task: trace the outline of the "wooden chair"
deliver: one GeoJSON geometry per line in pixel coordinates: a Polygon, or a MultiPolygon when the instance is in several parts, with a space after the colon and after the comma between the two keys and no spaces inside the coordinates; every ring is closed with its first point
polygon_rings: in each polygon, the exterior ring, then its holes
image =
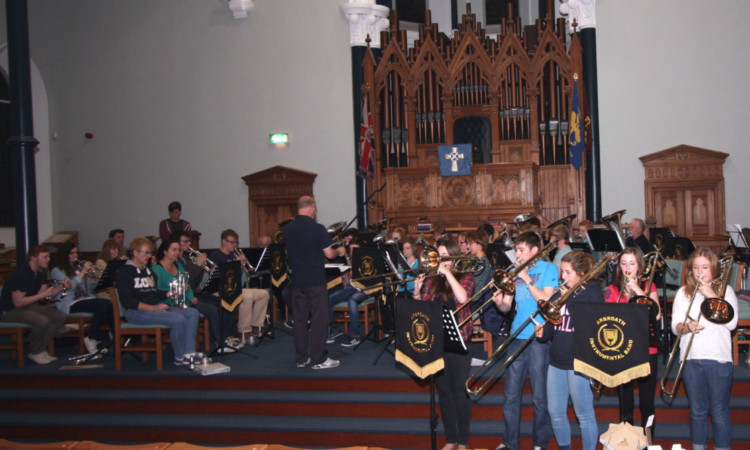
{"type": "Polygon", "coordinates": [[[25,324],[5,322],[0,322],[0,335],[10,335],[10,342],[6,342],[4,338],[0,343],[0,350],[11,350],[13,358],[17,360],[19,368],[23,368],[25,363],[25,357],[23,345],[24,343],[24,334],[30,331],[31,327],[25,324]]]}
{"type": "Polygon", "coordinates": [[[473,321],[473,332],[471,338],[471,343],[478,342],[483,343],[483,348],[486,353],[488,358],[493,352],[493,339],[491,333],[481,328],[480,318],[478,318],[473,321]]]}
{"type": "Polygon", "coordinates": [[[147,360],[149,352],[156,352],[157,370],[161,371],[163,368],[163,349],[167,340],[170,326],[155,324],[146,324],[142,325],[129,323],[124,320],[124,314],[119,301],[115,287],[108,288],[113,307],[115,329],[113,333],[114,337],[114,342],[116,370],[120,371],[122,367],[122,352],[142,352],[143,361],[147,360]],[[123,339],[129,336],[140,338],[140,342],[135,342],[125,348],[123,339]]]}
{"type": "MultiPolygon", "coordinates": [[[[369,297],[359,304],[359,322],[364,324],[364,328],[365,336],[369,335],[370,325],[375,326],[376,317],[375,310],[375,298],[369,297]]],[[[345,333],[349,335],[349,324],[350,318],[349,313],[348,300],[334,305],[333,310],[335,323],[344,323],[345,327],[345,333]]]]}
{"type": "Polygon", "coordinates": [[[66,333],[61,334],[59,337],[72,337],[78,339],[78,350],[79,354],[83,354],[87,353],[85,346],[84,340],[86,336],[86,332],[91,323],[92,313],[82,312],[77,313],[70,313],[66,319],[65,325],[73,325],[72,330],[66,333]]]}
{"type": "Polygon", "coordinates": [[[200,347],[201,340],[203,340],[203,344],[206,352],[210,351],[210,345],[211,347],[210,338],[210,330],[209,325],[208,318],[201,314],[199,318],[198,327],[198,331],[196,337],[196,350],[200,347]]]}

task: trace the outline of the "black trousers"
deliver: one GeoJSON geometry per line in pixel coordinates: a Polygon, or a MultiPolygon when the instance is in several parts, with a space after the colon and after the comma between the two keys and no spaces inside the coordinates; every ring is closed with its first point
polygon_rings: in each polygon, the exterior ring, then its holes
{"type": "Polygon", "coordinates": [[[99,329],[102,324],[107,324],[114,333],[114,326],[113,309],[111,301],[107,299],[95,298],[77,301],[70,306],[70,313],[87,312],[92,313],[92,317],[88,335],[89,338],[97,341],[101,340],[99,329]]]}
{"type": "Polygon", "coordinates": [[[469,376],[471,365],[472,355],[470,351],[464,354],[444,352],[445,368],[435,376],[439,399],[440,410],[447,443],[454,443],[468,445],[468,439],[470,428],[472,403],[466,392],[465,383],[469,376]]]}
{"type": "Polygon", "coordinates": [[[651,371],[650,375],[629,382],[618,387],[618,394],[620,402],[620,422],[624,421],[633,424],[634,400],[634,385],[638,382],[639,390],[639,405],[641,413],[641,424],[644,428],[649,416],[654,414],[654,398],[656,389],[657,377],[657,364],[658,354],[649,355],[649,362],[651,371]]]}
{"type": "Polygon", "coordinates": [[[306,288],[292,288],[292,296],[294,319],[294,327],[293,331],[295,347],[295,357],[297,363],[304,363],[309,357],[313,365],[322,363],[327,359],[326,350],[327,326],[329,321],[328,304],[328,291],[325,285],[306,288]],[[308,318],[310,322],[308,333],[308,318]]]}

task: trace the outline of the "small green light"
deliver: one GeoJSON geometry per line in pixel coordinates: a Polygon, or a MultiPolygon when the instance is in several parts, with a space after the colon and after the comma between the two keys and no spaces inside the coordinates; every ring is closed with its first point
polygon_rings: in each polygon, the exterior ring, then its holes
{"type": "Polygon", "coordinates": [[[287,133],[274,133],[269,135],[269,143],[272,144],[288,144],[289,142],[289,134],[287,133]]]}

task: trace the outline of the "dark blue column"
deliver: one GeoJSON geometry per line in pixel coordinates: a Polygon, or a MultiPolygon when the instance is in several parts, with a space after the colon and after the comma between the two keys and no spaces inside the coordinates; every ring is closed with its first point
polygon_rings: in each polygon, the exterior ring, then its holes
{"type": "Polygon", "coordinates": [[[32,101],[31,90],[27,6],[26,0],[6,0],[10,92],[11,104],[11,131],[8,143],[13,156],[14,174],[15,223],[17,258],[19,265],[25,262],[28,250],[33,246],[38,244],[38,233],[34,152],[38,142],[33,135],[32,101]]]}
{"type": "Polygon", "coordinates": [[[585,28],[578,33],[582,47],[583,59],[583,78],[585,82],[586,91],[589,114],[591,119],[591,153],[587,155],[586,164],[586,192],[587,218],[591,220],[597,220],[602,217],[601,186],[601,174],[598,108],[598,87],[597,68],[596,37],[595,28],[585,28]]]}

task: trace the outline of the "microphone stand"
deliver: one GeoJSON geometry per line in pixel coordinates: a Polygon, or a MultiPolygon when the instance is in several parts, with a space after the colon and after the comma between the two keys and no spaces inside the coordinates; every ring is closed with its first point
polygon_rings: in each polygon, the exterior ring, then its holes
{"type": "MultiPolygon", "coordinates": [[[[360,205],[359,203],[357,210],[364,209],[372,198],[376,194],[382,191],[388,182],[384,182],[381,187],[376,190],[369,195],[360,205]]],[[[346,230],[357,220],[360,215],[359,211],[354,217],[342,230],[346,230]]]]}
{"type": "Polygon", "coordinates": [[[677,272],[671,268],[655,244],[651,243],[654,250],[657,254],[657,261],[655,261],[655,271],[658,267],[657,263],[660,259],[663,263],[661,282],[662,293],[660,301],[661,308],[660,331],[660,341],[664,350],[663,359],[664,364],[666,364],[670,349],[672,345],[672,336],[668,329],[672,326],[667,323],[667,300],[666,271],[674,278],[678,276],[677,272]]]}

